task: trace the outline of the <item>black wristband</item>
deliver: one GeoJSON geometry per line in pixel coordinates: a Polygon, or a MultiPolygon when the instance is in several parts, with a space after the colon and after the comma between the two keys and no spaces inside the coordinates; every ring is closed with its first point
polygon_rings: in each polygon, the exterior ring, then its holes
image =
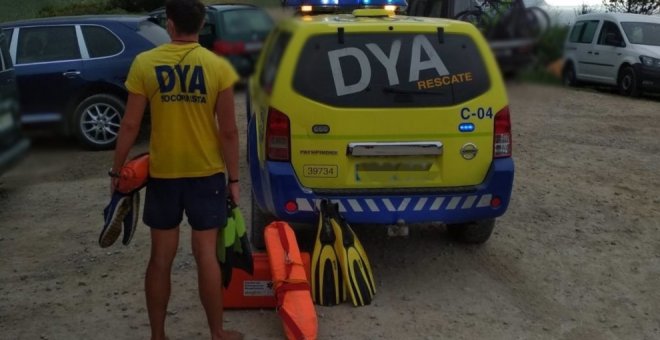
{"type": "Polygon", "coordinates": [[[120,173],[116,172],[114,172],[111,168],[108,172],[108,174],[109,176],[114,178],[118,178],[120,177],[120,173]]]}
{"type": "Polygon", "coordinates": [[[239,181],[238,179],[231,179],[231,177],[228,181],[229,184],[236,183],[240,182],[239,181]]]}

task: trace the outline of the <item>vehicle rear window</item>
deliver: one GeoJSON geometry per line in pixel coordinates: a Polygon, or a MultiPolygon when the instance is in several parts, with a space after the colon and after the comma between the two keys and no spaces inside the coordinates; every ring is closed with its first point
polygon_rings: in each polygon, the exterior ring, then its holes
{"type": "Polygon", "coordinates": [[[291,36],[289,32],[275,32],[273,41],[266,48],[264,54],[266,57],[263,67],[259,76],[260,85],[268,92],[270,92],[274,83],[284,51],[285,51],[291,36]]]}
{"type": "Polygon", "coordinates": [[[592,20],[590,21],[579,21],[575,23],[572,30],[570,34],[569,41],[577,43],[591,43],[595,35],[599,22],[598,20],[592,20]]]}
{"type": "Polygon", "coordinates": [[[622,22],[621,25],[629,41],[633,44],[637,44],[655,46],[660,46],[660,24],[644,22],[622,22]]]}
{"type": "Polygon", "coordinates": [[[171,40],[166,30],[162,27],[148,20],[145,20],[139,23],[138,34],[143,37],[156,46],[166,43],[170,42],[171,40]]]}
{"type": "Polygon", "coordinates": [[[81,58],[78,42],[74,26],[64,25],[62,26],[50,26],[21,28],[19,32],[16,62],[17,64],[56,61],[73,60],[81,58]]]}
{"type": "Polygon", "coordinates": [[[98,26],[92,26],[87,25],[82,26],[82,30],[86,46],[90,57],[95,58],[110,56],[120,53],[123,49],[123,44],[114,34],[104,27],[98,26]]]}
{"type": "Polygon", "coordinates": [[[273,21],[264,11],[257,9],[243,9],[239,10],[231,10],[223,12],[221,21],[225,34],[232,40],[238,39],[241,40],[249,40],[254,33],[266,33],[270,31],[273,25],[273,21]]]}
{"type": "Polygon", "coordinates": [[[490,79],[480,51],[469,36],[457,34],[444,34],[444,42],[440,42],[437,34],[365,34],[345,34],[342,43],[339,34],[330,34],[314,36],[307,41],[299,56],[293,84],[295,90],[304,96],[328,105],[343,107],[412,107],[448,106],[470,100],[486,92],[490,86],[490,79]]]}

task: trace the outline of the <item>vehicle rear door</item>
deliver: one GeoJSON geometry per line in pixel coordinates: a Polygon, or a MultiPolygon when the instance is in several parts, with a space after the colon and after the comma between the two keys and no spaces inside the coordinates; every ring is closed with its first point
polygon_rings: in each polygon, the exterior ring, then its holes
{"type": "Polygon", "coordinates": [[[577,22],[570,38],[572,43],[574,39],[575,54],[577,59],[576,72],[579,79],[586,80],[594,80],[595,68],[594,49],[596,32],[600,24],[600,20],[586,20],[577,22]]]}
{"type": "Polygon", "coordinates": [[[617,83],[618,71],[619,67],[623,59],[623,51],[625,44],[622,33],[617,24],[611,21],[605,20],[601,28],[596,42],[593,49],[593,68],[594,72],[593,76],[601,82],[609,83],[613,85],[617,83]]]}
{"type": "MultiPolygon", "coordinates": [[[[89,82],[98,81],[102,81],[123,88],[131,64],[134,57],[137,52],[123,53],[127,48],[120,38],[112,31],[108,27],[100,25],[80,25],[79,27],[83,37],[84,47],[82,50],[83,56],[83,73],[80,75],[89,82]]],[[[142,46],[142,50],[147,50],[146,44],[139,42],[134,38],[130,43],[134,49],[142,46]]]]}
{"type": "Polygon", "coordinates": [[[22,27],[18,29],[16,44],[14,49],[16,74],[20,92],[22,116],[22,120],[27,123],[59,121],[63,119],[68,103],[71,98],[84,83],[81,77],[82,69],[82,62],[75,25],[55,25],[53,26],[42,26],[22,27]]]}
{"type": "Polygon", "coordinates": [[[291,100],[295,94],[274,96],[272,102],[274,107],[289,117],[291,133],[291,162],[299,180],[304,186],[317,189],[350,189],[430,188],[472,186],[482,182],[492,162],[494,121],[495,115],[506,106],[506,96],[501,83],[493,83],[491,77],[497,70],[487,68],[484,53],[493,58],[485,44],[478,46],[469,34],[452,33],[447,26],[443,34],[439,34],[436,27],[426,28],[431,32],[411,32],[385,33],[390,22],[378,32],[360,32],[323,34],[311,36],[302,47],[292,82],[294,92],[302,100],[291,100]]]}
{"type": "Polygon", "coordinates": [[[20,125],[18,111],[19,106],[18,101],[18,95],[16,89],[14,70],[8,50],[8,41],[3,33],[0,31],[0,151],[15,141],[15,139],[18,134],[18,128],[20,125]]]}

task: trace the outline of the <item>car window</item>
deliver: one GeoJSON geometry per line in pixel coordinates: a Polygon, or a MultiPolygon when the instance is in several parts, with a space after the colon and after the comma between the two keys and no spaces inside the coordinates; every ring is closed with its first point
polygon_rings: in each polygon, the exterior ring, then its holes
{"type": "MultiPolygon", "coordinates": [[[[4,72],[5,70],[10,68],[9,65],[8,63],[6,67],[6,60],[4,51],[6,50],[5,46],[0,46],[0,72],[4,72]]],[[[5,39],[1,38],[0,39],[0,44],[5,45],[5,39]]]]}
{"type": "Polygon", "coordinates": [[[261,86],[269,92],[272,88],[282,57],[291,36],[289,32],[282,32],[277,34],[276,38],[264,52],[266,57],[261,73],[259,77],[261,86]]]}
{"type": "Polygon", "coordinates": [[[105,27],[98,26],[85,25],[81,27],[86,46],[90,57],[95,58],[110,56],[120,53],[123,49],[123,44],[116,36],[105,27]]]}
{"type": "Polygon", "coordinates": [[[4,42],[9,49],[13,35],[13,28],[7,28],[2,30],[2,34],[3,32],[5,37],[5,42],[4,42]]]}
{"type": "Polygon", "coordinates": [[[9,41],[7,38],[7,34],[3,35],[2,37],[2,33],[0,33],[0,64],[1,68],[0,71],[4,71],[13,67],[11,57],[8,51],[9,51],[9,41]]]}
{"type": "Polygon", "coordinates": [[[634,44],[638,44],[654,46],[660,46],[660,24],[644,22],[622,22],[621,25],[630,43],[634,44]]]}
{"type": "Polygon", "coordinates": [[[341,107],[422,107],[455,105],[477,97],[487,91],[490,86],[489,73],[482,58],[482,54],[470,36],[459,34],[444,34],[444,41],[440,43],[437,34],[418,34],[406,33],[394,34],[354,33],[339,39],[337,34],[316,35],[306,42],[299,56],[293,84],[295,90],[306,97],[329,105],[341,107]]]}
{"type": "Polygon", "coordinates": [[[242,9],[240,10],[231,10],[222,12],[222,17],[220,20],[222,24],[225,34],[229,36],[230,40],[240,39],[241,40],[249,39],[254,33],[264,33],[270,31],[273,25],[272,19],[263,11],[259,9],[242,9]]]}
{"type": "Polygon", "coordinates": [[[570,34],[569,41],[572,42],[579,42],[581,33],[584,29],[586,22],[587,21],[579,21],[574,24],[570,34]]]}
{"type": "Polygon", "coordinates": [[[162,27],[148,20],[145,20],[139,23],[138,34],[143,37],[156,46],[166,43],[170,42],[171,40],[166,30],[162,27]]]}
{"type": "Polygon", "coordinates": [[[569,41],[579,43],[591,43],[595,35],[599,22],[598,20],[592,20],[590,21],[579,21],[575,23],[572,30],[570,34],[569,41]]]}
{"type": "Polygon", "coordinates": [[[607,45],[620,46],[623,42],[623,38],[621,32],[618,27],[614,22],[608,21],[604,21],[603,25],[600,32],[598,42],[599,45],[607,45]],[[617,44],[608,43],[607,39],[608,35],[616,41],[621,42],[617,44]]]}
{"type": "Polygon", "coordinates": [[[167,18],[165,12],[160,12],[152,16],[155,18],[157,24],[164,28],[167,26],[167,18]]]}
{"type": "Polygon", "coordinates": [[[46,27],[37,27],[21,28],[19,32],[16,63],[19,64],[41,62],[45,62],[80,59],[81,57],[76,34],[74,26],[50,26],[46,27]]]}

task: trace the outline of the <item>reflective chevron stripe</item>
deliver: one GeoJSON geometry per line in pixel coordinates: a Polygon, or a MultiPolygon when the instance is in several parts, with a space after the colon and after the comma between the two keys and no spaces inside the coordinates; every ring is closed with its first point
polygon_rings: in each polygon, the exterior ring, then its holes
{"type": "MultiPolygon", "coordinates": [[[[368,199],[356,198],[333,200],[331,202],[338,203],[340,212],[365,213],[369,213],[385,211],[390,212],[399,212],[412,211],[417,212],[428,211],[451,210],[460,210],[489,207],[492,198],[492,194],[485,194],[483,195],[457,196],[449,197],[410,197],[393,199],[393,198],[368,199]]],[[[298,198],[296,201],[299,211],[315,211],[314,207],[318,207],[320,199],[314,199],[298,198]]]]}

